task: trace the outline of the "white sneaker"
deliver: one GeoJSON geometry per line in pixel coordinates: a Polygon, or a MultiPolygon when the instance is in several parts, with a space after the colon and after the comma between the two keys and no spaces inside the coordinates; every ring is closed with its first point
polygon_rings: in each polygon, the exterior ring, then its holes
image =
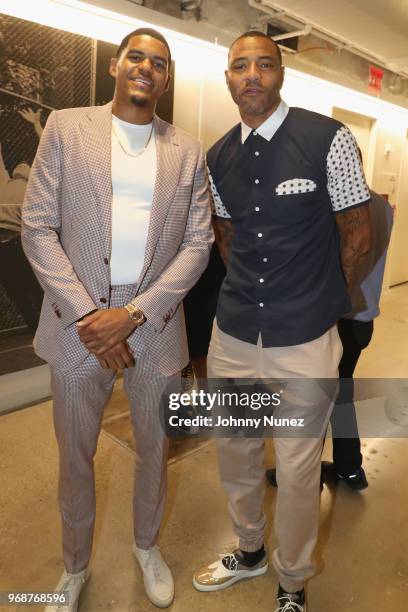
{"type": "Polygon", "coordinates": [[[145,550],[138,548],[134,543],[133,550],[134,554],[142,570],[145,589],[148,598],[154,605],[160,608],[164,608],[170,606],[174,598],[174,581],[170,570],[163,558],[161,554],[158,546],[145,550]]]}
{"type": "Polygon", "coordinates": [[[54,592],[65,592],[68,602],[69,603],[63,603],[62,601],[56,605],[47,606],[44,612],[77,612],[79,596],[90,575],[89,569],[88,568],[78,573],[72,574],[65,571],[64,572],[58,584],[55,588],[54,592]]]}

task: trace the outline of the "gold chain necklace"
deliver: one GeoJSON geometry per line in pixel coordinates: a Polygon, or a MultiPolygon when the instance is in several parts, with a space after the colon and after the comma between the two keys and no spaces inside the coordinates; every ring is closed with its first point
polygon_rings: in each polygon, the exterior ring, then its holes
{"type": "Polygon", "coordinates": [[[132,153],[128,151],[121,141],[115,127],[114,123],[112,121],[112,129],[118,143],[125,154],[131,157],[137,157],[144,153],[146,150],[150,142],[152,136],[153,130],[153,121],[151,127],[151,128],[146,141],[143,147],[135,153],[132,153]]]}

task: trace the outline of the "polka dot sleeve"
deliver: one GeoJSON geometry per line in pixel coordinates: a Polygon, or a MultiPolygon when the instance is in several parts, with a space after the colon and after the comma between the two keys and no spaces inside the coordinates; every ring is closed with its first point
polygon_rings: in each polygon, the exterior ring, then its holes
{"type": "Polygon", "coordinates": [[[227,211],[219,195],[209,170],[208,171],[209,180],[212,198],[211,201],[212,212],[215,216],[227,219],[230,219],[231,217],[227,211]]]}
{"type": "Polygon", "coordinates": [[[370,195],[358,153],[356,140],[351,132],[346,126],[342,126],[336,133],[331,145],[329,153],[327,157],[327,186],[334,212],[338,212],[350,207],[366,202],[370,199],[370,195]]]}

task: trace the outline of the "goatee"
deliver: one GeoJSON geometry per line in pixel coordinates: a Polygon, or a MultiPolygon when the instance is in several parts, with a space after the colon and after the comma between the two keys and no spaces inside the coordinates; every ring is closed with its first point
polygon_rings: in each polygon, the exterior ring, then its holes
{"type": "Polygon", "coordinates": [[[147,106],[148,100],[144,97],[140,97],[136,95],[132,95],[134,96],[131,96],[131,101],[135,106],[142,107],[147,106]]]}

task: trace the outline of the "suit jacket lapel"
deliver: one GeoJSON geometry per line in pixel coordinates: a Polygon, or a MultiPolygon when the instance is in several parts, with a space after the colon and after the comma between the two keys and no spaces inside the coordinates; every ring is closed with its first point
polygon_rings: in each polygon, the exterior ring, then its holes
{"type": "Polygon", "coordinates": [[[155,116],[154,121],[154,125],[156,141],[157,163],[156,176],[149,227],[143,269],[139,278],[139,286],[147,270],[151,263],[157,243],[162,232],[164,224],[176,190],[178,185],[181,168],[181,164],[182,150],[173,127],[155,116]]]}
{"type": "Polygon", "coordinates": [[[111,249],[112,207],[111,149],[112,102],[97,108],[90,108],[86,118],[80,125],[85,147],[85,157],[92,186],[92,193],[99,205],[101,222],[100,226],[107,256],[110,257],[111,249]]]}

